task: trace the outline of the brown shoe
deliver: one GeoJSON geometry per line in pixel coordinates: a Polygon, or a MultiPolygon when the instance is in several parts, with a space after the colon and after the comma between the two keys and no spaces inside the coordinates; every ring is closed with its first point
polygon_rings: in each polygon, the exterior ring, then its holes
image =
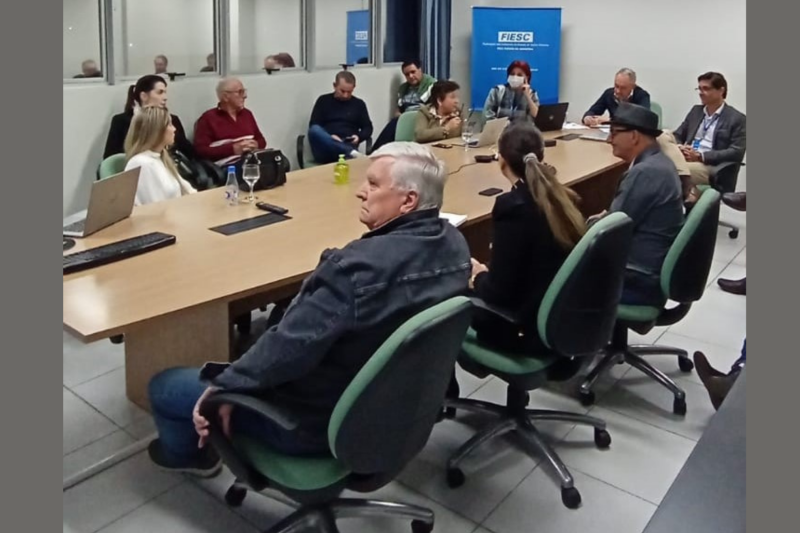
{"type": "Polygon", "coordinates": [[[734,294],[739,295],[746,295],[746,277],[739,280],[730,280],[722,278],[718,279],[718,284],[723,291],[734,294]]]}
{"type": "Polygon", "coordinates": [[[746,211],[746,192],[738,192],[734,193],[724,193],[722,196],[722,202],[732,208],[738,211],[746,211]]]}
{"type": "Polygon", "coordinates": [[[717,411],[733,386],[739,374],[737,371],[737,373],[720,377],[714,376],[708,379],[704,384],[708,392],[712,405],[717,411]]]}
{"type": "Polygon", "coordinates": [[[715,369],[709,363],[705,354],[697,350],[693,355],[695,369],[700,379],[704,382],[711,377],[721,377],[726,375],[726,374],[715,369]]]}

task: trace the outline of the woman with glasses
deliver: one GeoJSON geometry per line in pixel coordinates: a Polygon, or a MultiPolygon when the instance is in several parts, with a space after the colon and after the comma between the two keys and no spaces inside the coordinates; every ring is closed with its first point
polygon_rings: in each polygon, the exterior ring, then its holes
{"type": "Polygon", "coordinates": [[[245,108],[247,92],[240,80],[235,78],[227,78],[220,81],[217,87],[218,106],[207,111],[198,119],[195,129],[194,144],[195,151],[200,157],[223,164],[229,160],[233,160],[247,151],[253,151],[265,148],[267,144],[252,112],[245,108]]]}

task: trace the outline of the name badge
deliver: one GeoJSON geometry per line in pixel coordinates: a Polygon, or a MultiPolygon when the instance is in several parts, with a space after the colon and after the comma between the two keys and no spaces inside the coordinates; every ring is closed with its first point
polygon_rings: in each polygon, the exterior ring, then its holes
{"type": "Polygon", "coordinates": [[[698,151],[700,146],[700,140],[698,139],[694,139],[692,144],[692,148],[694,151],[698,151]]]}

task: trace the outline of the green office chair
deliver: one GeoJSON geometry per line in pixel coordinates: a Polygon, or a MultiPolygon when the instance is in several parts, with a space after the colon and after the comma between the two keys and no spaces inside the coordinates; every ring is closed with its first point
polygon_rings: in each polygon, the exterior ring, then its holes
{"type": "Polygon", "coordinates": [[[415,140],[415,128],[417,116],[419,112],[415,110],[413,111],[407,111],[400,115],[396,126],[395,141],[401,142],[399,141],[414,142],[415,140]]]}
{"type": "MultiPolygon", "coordinates": [[[[703,191],[709,188],[713,188],[722,194],[735,192],[741,167],[745,166],[745,162],[727,162],[716,166],[710,178],[710,185],[699,185],[698,189],[703,191]]],[[[718,225],[730,229],[728,234],[731,239],[738,238],[740,229],[737,225],[721,220],[718,225]]]]}
{"type": "Polygon", "coordinates": [[[126,163],[126,158],[125,154],[115,154],[108,157],[101,162],[98,172],[98,179],[101,180],[122,172],[124,171],[126,163]]]}
{"type": "MultiPolygon", "coordinates": [[[[487,413],[500,417],[497,423],[472,437],[447,462],[447,482],[453,489],[463,484],[466,478],[459,466],[465,458],[481,445],[493,438],[512,431],[547,459],[560,478],[562,501],[567,508],[578,508],[581,497],[567,468],[535,426],[535,420],[557,420],[593,426],[595,444],[600,448],[610,447],[611,439],[603,420],[575,413],[528,409],[529,396],[527,392],[542,387],[547,381],[567,381],[610,341],[622,289],[625,265],[633,230],[631,219],[621,213],[613,213],[595,223],[572,251],[551,283],[538,310],[538,333],[550,352],[537,354],[501,352],[479,344],[473,329],[469,331],[458,363],[468,372],[479,377],[496,376],[508,384],[506,406],[469,399],[446,399],[446,408],[487,413]]],[[[512,317],[477,300],[476,305],[513,321],[512,317]]]]}
{"type": "MultiPolygon", "coordinates": [[[[300,134],[296,140],[296,155],[299,168],[303,169],[318,166],[321,164],[314,160],[313,153],[308,142],[306,134],[300,134]]],[[[365,149],[365,153],[370,153],[372,149],[372,139],[371,137],[361,142],[366,144],[365,149]]]]}
{"type": "Polygon", "coordinates": [[[662,108],[660,104],[651,100],[650,107],[651,111],[652,111],[658,115],[658,128],[660,129],[662,126],[663,116],[663,112],[662,108]]]}
{"type": "Polygon", "coordinates": [[[248,490],[276,489],[301,504],[301,508],[268,531],[272,533],[295,531],[305,525],[327,533],[337,533],[335,519],[382,515],[413,519],[412,530],[416,533],[432,532],[434,519],[433,512],[419,506],[355,499],[337,499],[344,488],[360,492],[371,492],[390,482],[425,445],[440,411],[461,344],[471,319],[471,302],[465,297],[455,297],[423,311],[402,324],[379,348],[350,384],[335,407],[328,429],[330,453],[318,456],[288,456],[277,452],[260,442],[234,435],[231,443],[221,432],[217,415],[218,407],[226,403],[256,413],[288,430],[294,429],[297,425],[294,415],[283,408],[249,396],[225,393],[212,396],[202,405],[201,412],[211,422],[210,441],[237,479],[226,495],[226,501],[234,507],[241,504],[248,490]]]}
{"type": "Polygon", "coordinates": [[[671,379],[644,360],[642,356],[657,355],[677,355],[681,371],[689,372],[694,368],[686,350],[666,346],[628,345],[628,328],[644,335],[655,326],[669,326],[683,319],[688,313],[693,303],[701,298],[706,287],[715,249],[721,197],[718,191],[709,188],[704,191],[687,218],[666,257],[661,272],[661,286],[665,299],[679,303],[674,308],[642,306],[620,305],[612,343],[606,350],[605,355],[588,375],[578,391],[583,405],[591,405],[596,400],[592,388],[600,376],[615,364],[625,362],[636,368],[671,391],[674,395],[673,412],[678,415],[686,415],[685,392],[671,379]]]}

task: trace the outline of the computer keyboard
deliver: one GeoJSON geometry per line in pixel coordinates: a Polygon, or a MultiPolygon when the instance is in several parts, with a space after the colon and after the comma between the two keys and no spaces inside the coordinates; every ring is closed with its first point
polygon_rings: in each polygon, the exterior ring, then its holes
{"type": "Polygon", "coordinates": [[[64,226],[62,231],[67,232],[75,232],[84,233],[86,220],[85,218],[78,221],[72,223],[66,226],[64,226]]]}
{"type": "Polygon", "coordinates": [[[63,256],[63,275],[107,264],[135,256],[176,243],[176,236],[157,232],[143,235],[63,256]]]}

